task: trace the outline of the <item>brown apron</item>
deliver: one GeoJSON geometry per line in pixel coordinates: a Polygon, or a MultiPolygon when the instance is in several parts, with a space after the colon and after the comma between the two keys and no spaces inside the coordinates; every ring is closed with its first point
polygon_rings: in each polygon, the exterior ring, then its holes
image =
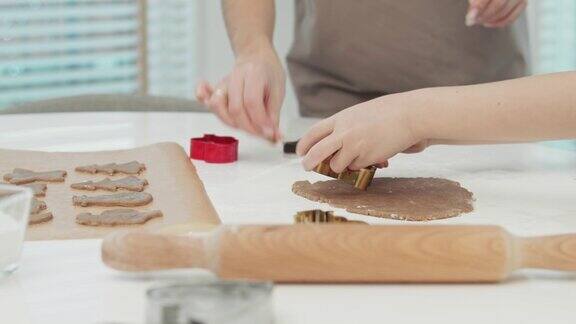
{"type": "Polygon", "coordinates": [[[298,98],[301,115],[313,117],[325,117],[358,103],[383,95],[427,87],[472,84],[514,78],[525,74],[525,60],[517,40],[511,28],[496,29],[480,27],[466,27],[464,22],[468,4],[467,0],[296,0],[296,27],[293,46],[287,58],[290,75],[298,98]]]}

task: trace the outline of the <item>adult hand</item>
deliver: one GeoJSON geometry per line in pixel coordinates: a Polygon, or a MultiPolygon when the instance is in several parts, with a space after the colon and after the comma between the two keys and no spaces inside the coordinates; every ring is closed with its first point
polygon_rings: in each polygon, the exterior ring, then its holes
{"type": "Polygon", "coordinates": [[[466,17],[466,26],[480,25],[491,28],[504,27],[513,23],[521,14],[525,9],[527,5],[527,0],[469,0],[469,8],[466,17]]]}
{"type": "Polygon", "coordinates": [[[208,106],[224,123],[232,127],[241,129],[253,135],[275,142],[281,138],[279,127],[279,115],[285,92],[285,74],[279,58],[271,46],[263,46],[257,51],[238,57],[233,70],[214,87],[204,80],[197,86],[196,93],[197,100],[208,106]]]}
{"type": "Polygon", "coordinates": [[[412,114],[411,107],[418,102],[412,99],[417,98],[416,92],[405,93],[385,96],[353,106],[317,123],[299,140],[297,152],[300,156],[304,156],[303,165],[306,170],[310,170],[317,166],[320,162],[331,156],[330,167],[336,172],[341,172],[346,169],[355,170],[373,165],[386,166],[389,159],[398,153],[404,151],[408,153],[422,151],[429,143],[418,136],[412,127],[412,114]]]}

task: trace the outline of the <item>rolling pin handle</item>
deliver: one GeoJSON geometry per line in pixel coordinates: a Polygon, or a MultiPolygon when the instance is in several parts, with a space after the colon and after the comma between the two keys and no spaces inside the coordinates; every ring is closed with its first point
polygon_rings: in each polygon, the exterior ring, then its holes
{"type": "Polygon", "coordinates": [[[556,270],[569,271],[576,271],[576,234],[566,234],[562,235],[544,236],[519,238],[519,268],[532,268],[556,270]]]}
{"type": "Polygon", "coordinates": [[[181,268],[202,268],[209,271],[212,264],[210,260],[211,256],[205,250],[204,240],[202,237],[167,235],[162,235],[141,231],[135,231],[133,232],[117,232],[107,236],[102,245],[101,249],[103,262],[114,269],[125,271],[154,271],[181,268]]]}

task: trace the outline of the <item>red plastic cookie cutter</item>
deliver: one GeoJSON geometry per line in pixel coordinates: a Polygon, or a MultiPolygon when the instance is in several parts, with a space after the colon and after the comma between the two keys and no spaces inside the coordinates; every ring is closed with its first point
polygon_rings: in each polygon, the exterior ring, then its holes
{"type": "Polygon", "coordinates": [[[190,142],[190,159],[202,160],[208,163],[230,163],[238,160],[238,141],[236,138],[228,136],[219,136],[211,134],[206,134],[200,138],[192,138],[190,142]]]}

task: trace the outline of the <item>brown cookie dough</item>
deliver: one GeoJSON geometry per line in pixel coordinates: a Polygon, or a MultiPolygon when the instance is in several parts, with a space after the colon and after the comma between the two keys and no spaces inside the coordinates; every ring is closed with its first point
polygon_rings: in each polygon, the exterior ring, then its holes
{"type": "Polygon", "coordinates": [[[157,210],[153,211],[140,211],[129,209],[114,209],[105,211],[100,214],[84,213],[77,215],[76,220],[78,224],[94,226],[105,226],[128,225],[144,224],[151,219],[163,216],[162,212],[157,210]]]}
{"type": "Polygon", "coordinates": [[[56,170],[58,171],[36,172],[25,169],[16,168],[12,171],[14,172],[4,175],[4,180],[11,184],[26,184],[38,181],[51,182],[64,182],[66,175],[66,171],[56,170]]]}
{"type": "Polygon", "coordinates": [[[52,213],[48,212],[44,212],[47,208],[46,203],[35,198],[32,198],[30,208],[30,212],[28,222],[29,225],[32,225],[47,222],[53,219],[52,213]]]}
{"type": "MultiPolygon", "coordinates": [[[[31,183],[27,184],[19,185],[22,187],[26,187],[31,189],[35,197],[44,197],[46,196],[47,188],[47,184],[43,183],[31,183]]],[[[9,183],[0,183],[1,184],[11,184],[9,183]]]]}
{"type": "Polygon", "coordinates": [[[47,188],[47,184],[43,183],[29,183],[31,184],[26,184],[21,186],[29,188],[32,190],[35,197],[44,197],[46,196],[47,188]]]}
{"type": "Polygon", "coordinates": [[[109,191],[116,191],[119,189],[124,189],[130,191],[143,191],[145,187],[148,183],[147,180],[138,178],[133,176],[129,176],[121,179],[116,180],[112,180],[108,178],[96,182],[92,181],[88,181],[79,183],[72,184],[70,188],[81,190],[86,190],[93,191],[99,189],[109,191]]]}
{"type": "Polygon", "coordinates": [[[295,194],[314,201],[324,202],[338,208],[344,208],[348,211],[354,213],[400,220],[417,221],[424,221],[454,217],[473,210],[473,195],[458,183],[450,180],[437,178],[376,178],[365,192],[358,190],[348,184],[338,180],[321,181],[313,184],[307,181],[299,181],[293,184],[292,190],[295,194]]]}
{"type": "Polygon", "coordinates": [[[46,203],[35,198],[32,198],[31,204],[30,207],[30,214],[36,214],[40,213],[40,211],[48,209],[46,203]]]}
{"type": "Polygon", "coordinates": [[[99,173],[105,173],[109,175],[113,175],[117,173],[132,174],[138,174],[146,169],[145,165],[135,161],[120,164],[114,163],[105,164],[101,165],[95,164],[84,166],[80,166],[75,168],[76,171],[81,172],[94,174],[99,173]]]}
{"type": "Polygon", "coordinates": [[[29,217],[28,223],[29,225],[33,225],[47,222],[53,219],[53,216],[51,212],[45,212],[41,213],[31,214],[29,217]]]}
{"type": "Polygon", "coordinates": [[[133,192],[129,193],[120,193],[108,195],[92,196],[88,196],[84,195],[80,196],[73,196],[73,205],[85,207],[90,206],[100,206],[111,207],[115,206],[124,207],[128,207],[143,206],[148,204],[153,201],[153,197],[149,194],[144,192],[133,192]]]}

